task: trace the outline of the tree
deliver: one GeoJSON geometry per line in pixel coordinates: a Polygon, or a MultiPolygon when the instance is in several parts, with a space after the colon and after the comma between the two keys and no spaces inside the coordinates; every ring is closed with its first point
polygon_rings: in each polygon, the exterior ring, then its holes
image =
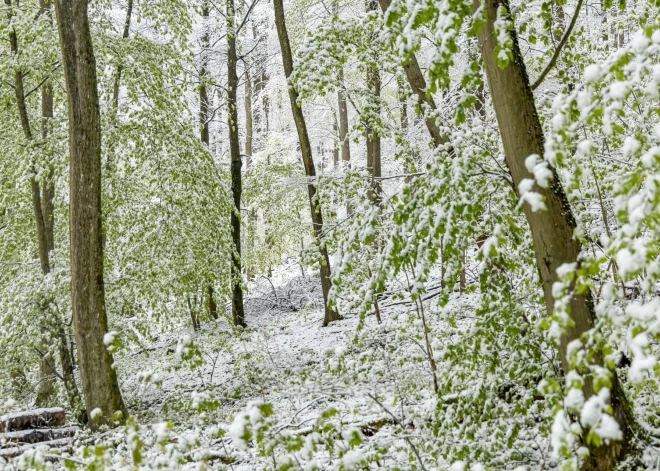
{"type": "MultiPolygon", "coordinates": [[[[339,314],[329,306],[328,299],[331,286],[329,259],[327,249],[322,241],[323,229],[323,220],[321,209],[318,205],[316,199],[317,190],[315,182],[316,174],[311,145],[304,116],[297,92],[293,86],[289,84],[288,91],[292,112],[297,131],[306,174],[309,180],[307,185],[313,228],[319,247],[321,260],[320,273],[324,302],[324,325],[339,319],[339,314]]],[[[293,72],[293,59],[286,26],[283,4],[283,0],[274,0],[275,19],[282,57],[283,66],[286,79],[289,80],[293,72]]]]}
{"type": "Polygon", "coordinates": [[[241,248],[241,222],[242,162],[240,149],[238,126],[237,91],[238,86],[236,40],[237,31],[236,26],[236,14],[233,0],[227,0],[227,50],[228,84],[227,99],[231,168],[231,186],[234,206],[231,213],[231,220],[233,247],[232,266],[232,313],[233,321],[236,326],[246,326],[243,302],[241,248]]]}
{"type": "MultiPolygon", "coordinates": [[[[366,123],[367,143],[367,167],[370,171],[372,180],[371,185],[371,199],[374,204],[380,204],[382,197],[381,193],[382,191],[380,180],[382,176],[381,165],[381,139],[380,135],[381,103],[381,81],[380,72],[378,69],[378,57],[374,57],[374,64],[367,65],[367,76],[366,78],[369,95],[369,116],[366,123]]],[[[378,7],[377,0],[367,0],[367,12],[371,12],[376,11],[378,7]]]]}
{"type": "Polygon", "coordinates": [[[55,1],[55,6],[67,94],[69,125],[70,183],[71,300],[74,326],[85,404],[93,428],[114,424],[116,419],[125,420],[126,413],[111,355],[105,345],[113,340],[108,335],[108,324],[105,306],[105,292],[103,278],[103,247],[101,193],[101,127],[95,59],[89,25],[86,0],[55,1]],[[121,419],[115,413],[121,413],[121,419]]]}
{"type": "MultiPolygon", "coordinates": [[[[533,191],[543,196],[544,211],[530,203],[529,199],[524,206],[524,212],[532,233],[537,266],[542,284],[548,313],[552,313],[555,308],[553,285],[559,281],[558,270],[566,266],[579,266],[580,244],[574,235],[577,225],[561,182],[554,168],[547,164],[548,181],[540,181],[531,173],[527,159],[531,156],[541,156],[544,152],[544,135],[537,111],[523,58],[519,48],[515,29],[509,29],[510,40],[509,57],[503,65],[496,21],[508,12],[509,5],[506,0],[487,0],[485,4],[487,20],[478,36],[491,95],[504,148],[506,163],[516,188],[523,198],[532,188],[526,187],[528,182],[533,183],[533,191]]],[[[623,432],[623,441],[611,441],[599,447],[590,444],[590,454],[583,463],[582,470],[615,470],[618,460],[631,451],[636,425],[634,415],[616,372],[611,372],[611,404],[614,416],[623,432]]],[[[572,369],[568,346],[594,327],[596,316],[591,292],[587,290],[573,295],[570,302],[570,312],[572,324],[561,337],[559,352],[563,369],[566,374],[572,369]]],[[[593,380],[589,379],[584,383],[584,395],[588,398],[597,392],[593,380]]],[[[600,354],[596,361],[602,365],[603,359],[600,354]]]]}

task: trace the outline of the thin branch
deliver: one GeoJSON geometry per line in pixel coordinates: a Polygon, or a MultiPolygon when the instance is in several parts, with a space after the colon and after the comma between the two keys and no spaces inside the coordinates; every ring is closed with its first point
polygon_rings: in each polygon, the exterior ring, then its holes
{"type": "Polygon", "coordinates": [[[565,33],[561,40],[548,64],[536,81],[532,84],[531,89],[534,90],[542,83],[546,76],[549,72],[554,66],[560,54],[572,31],[579,15],[583,2],[583,0],[578,0],[578,3],[576,7],[575,11],[568,28],[565,33]]]}
{"type": "MultiPolygon", "coordinates": [[[[397,417],[391,412],[374,396],[368,393],[369,394],[365,394],[374,401],[389,415],[390,415],[396,424],[403,428],[403,426],[397,417]]],[[[427,471],[423,461],[417,449],[408,436],[402,437],[407,441],[413,451],[419,462],[422,470],[427,471]]]]}
{"type": "Polygon", "coordinates": [[[49,75],[48,75],[37,85],[26,93],[24,97],[26,99],[33,93],[41,88],[41,87],[51,76],[50,74],[54,73],[60,66],[61,65],[58,61],[57,63],[49,75]]]}
{"type": "Polygon", "coordinates": [[[260,0],[254,0],[249,7],[241,23],[237,29],[236,30],[235,35],[237,36],[245,24],[249,17],[251,12],[258,2],[260,0]]]}

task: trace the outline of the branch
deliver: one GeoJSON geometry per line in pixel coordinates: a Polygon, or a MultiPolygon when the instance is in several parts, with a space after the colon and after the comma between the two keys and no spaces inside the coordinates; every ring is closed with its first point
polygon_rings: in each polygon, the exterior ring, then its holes
{"type": "MultiPolygon", "coordinates": [[[[387,414],[391,416],[395,423],[403,429],[403,425],[395,415],[391,412],[374,396],[370,394],[365,394],[370,398],[378,404],[387,414]]],[[[409,437],[405,436],[403,438],[407,441],[413,451],[419,462],[422,470],[427,471],[422,459],[417,449],[409,437]]]]}
{"type": "Polygon", "coordinates": [[[236,30],[235,35],[239,35],[238,34],[241,30],[245,24],[249,17],[251,12],[258,2],[260,0],[254,0],[249,7],[240,25],[239,26],[236,30]]]}
{"type": "MultiPolygon", "coordinates": [[[[36,91],[41,88],[41,86],[52,76],[49,74],[37,85],[25,94],[24,98],[27,99],[30,95],[36,91]]],[[[51,72],[51,74],[55,72],[60,66],[61,64],[58,62],[55,66],[51,72]]]]}
{"type": "Polygon", "coordinates": [[[536,81],[531,85],[531,89],[534,90],[542,83],[546,76],[549,72],[554,66],[559,56],[573,29],[579,15],[583,1],[584,0],[578,0],[578,3],[576,7],[575,11],[568,28],[565,33],[561,40],[548,64],[536,81]]]}

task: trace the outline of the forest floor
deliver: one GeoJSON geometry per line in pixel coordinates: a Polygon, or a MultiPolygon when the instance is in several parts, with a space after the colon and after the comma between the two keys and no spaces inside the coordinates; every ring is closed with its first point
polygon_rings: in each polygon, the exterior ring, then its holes
{"type": "MultiPolygon", "coordinates": [[[[175,334],[166,334],[144,349],[117,355],[117,363],[125,399],[130,411],[141,425],[148,443],[151,427],[142,425],[171,421],[170,442],[181,446],[177,453],[146,446],[148,460],[167,459],[178,468],[197,469],[200,463],[239,470],[256,469],[264,459],[272,465],[272,457],[261,457],[256,450],[234,442],[241,439],[231,429],[236,415],[250,403],[268,403],[274,408],[270,431],[290,435],[307,436],[323,412],[333,407],[339,414],[332,420],[341,424],[342,429],[356,429],[382,445],[391,439],[390,429],[396,425],[391,412],[397,373],[382,371],[374,375],[374,363],[369,360],[381,346],[355,341],[359,331],[394,330],[395,317],[412,306],[405,303],[382,308],[383,323],[379,326],[374,315],[367,315],[361,329],[358,315],[344,313],[344,319],[322,327],[322,295],[318,278],[297,276],[292,278],[259,279],[253,284],[245,303],[247,330],[238,333],[223,316],[217,323],[207,319],[199,333],[183,327],[175,334]],[[369,396],[385,398],[382,405],[376,404],[369,396]],[[363,372],[358,364],[361,357],[365,359],[363,372]],[[222,438],[222,430],[231,432],[222,438]]],[[[130,459],[118,434],[113,459],[118,466],[130,459]]],[[[426,392],[431,394],[432,376],[419,351],[415,355],[421,358],[416,370],[427,379],[426,392]]],[[[341,469],[341,460],[326,454],[326,462],[318,465],[341,469]]],[[[387,457],[391,461],[402,460],[403,468],[410,457],[404,451],[398,458],[395,453],[387,457]]],[[[344,459],[354,462],[357,458],[354,452],[344,459]]],[[[385,339],[371,339],[378,344],[385,339]]]]}
{"type": "MultiPolygon", "coordinates": [[[[53,451],[37,450],[8,465],[6,469],[34,469],[40,462],[53,469],[68,463],[82,469],[229,469],[233,471],[272,469],[324,469],[336,471],[366,469],[437,470],[452,467],[442,456],[480,456],[499,465],[491,469],[526,470],[557,468],[551,447],[552,412],[537,395],[537,377],[505,377],[505,369],[483,367],[472,374],[466,366],[473,359],[450,360],[447,349],[458,337],[469,339],[478,295],[453,293],[445,309],[462,313],[456,325],[447,324],[435,301],[440,285],[425,294],[430,343],[433,348],[441,394],[436,395],[419,312],[408,299],[381,298],[381,324],[372,313],[362,318],[351,312],[329,326],[322,327],[322,297],[318,277],[293,275],[256,279],[245,300],[247,329],[235,330],[225,316],[217,321],[205,318],[198,333],[185,322],[140,347],[121,349],[115,356],[124,398],[132,418],[127,427],[99,433],[81,432],[70,451],[73,462],[54,457],[53,451]]],[[[509,358],[512,353],[484,344],[472,346],[479,360],[490,357],[509,358]]],[[[458,466],[451,470],[484,469],[458,466]]],[[[282,273],[295,273],[295,266],[282,273]]],[[[499,326],[494,326],[496,344],[499,326]]]]}

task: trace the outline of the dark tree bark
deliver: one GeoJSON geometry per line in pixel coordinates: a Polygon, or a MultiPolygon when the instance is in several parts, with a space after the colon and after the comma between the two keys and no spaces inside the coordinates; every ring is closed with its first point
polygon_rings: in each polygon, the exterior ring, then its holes
{"type": "Polygon", "coordinates": [[[339,69],[338,80],[340,87],[338,94],[339,122],[339,138],[341,145],[341,158],[350,169],[350,142],[348,138],[348,112],[346,94],[344,84],[343,69],[339,69]]]}
{"type": "Polygon", "coordinates": [[[241,238],[241,221],[240,214],[241,208],[242,176],[241,172],[242,166],[238,128],[237,91],[238,84],[237,67],[236,38],[235,9],[234,0],[227,0],[227,17],[228,85],[227,99],[231,165],[231,185],[234,205],[231,215],[231,221],[233,245],[233,252],[231,269],[232,287],[232,313],[233,321],[236,326],[245,326],[242,283],[241,238]]]}
{"type": "MultiPolygon", "coordinates": [[[[428,107],[429,111],[435,112],[437,108],[432,96],[426,93],[426,83],[422,72],[420,68],[415,55],[411,54],[409,60],[403,65],[406,76],[414,94],[416,95],[418,104],[421,110],[428,107]]],[[[433,117],[425,117],[425,123],[436,147],[448,143],[447,137],[442,133],[433,117]]],[[[378,0],[384,15],[391,4],[391,0],[378,0]]]]}
{"type": "MultiPolygon", "coordinates": [[[[350,170],[351,167],[350,142],[348,134],[348,117],[347,96],[344,81],[343,69],[340,67],[338,74],[339,89],[338,92],[339,124],[339,139],[341,147],[341,158],[346,168],[350,170]]],[[[354,210],[349,201],[346,206],[347,213],[348,217],[352,215],[354,210]]]]}
{"type": "Polygon", "coordinates": [[[64,424],[66,419],[66,413],[65,409],[57,407],[58,408],[43,408],[27,411],[15,412],[0,416],[0,433],[4,433],[14,431],[24,430],[32,428],[48,426],[56,427],[64,424]]]}
{"type": "Polygon", "coordinates": [[[339,132],[338,122],[337,115],[333,110],[333,165],[335,169],[339,166],[339,155],[340,151],[339,147],[340,147],[338,138],[339,132]]]}
{"type": "Polygon", "coordinates": [[[59,349],[60,362],[62,366],[62,377],[67,394],[70,406],[74,412],[76,419],[81,423],[87,423],[88,417],[86,411],[82,406],[82,402],[78,388],[76,384],[74,373],[74,360],[72,352],[74,350],[69,348],[68,333],[68,328],[62,325],[58,325],[59,349]]]}
{"type": "MultiPolygon", "coordinates": [[[[308,191],[313,227],[321,255],[321,265],[320,272],[322,288],[324,299],[324,325],[341,318],[336,310],[331,309],[328,304],[328,297],[331,286],[329,256],[322,240],[323,222],[321,208],[317,206],[316,197],[316,188],[315,184],[316,172],[312,154],[312,150],[302,109],[299,103],[299,95],[293,86],[289,85],[288,89],[291,108],[299,139],[300,147],[307,177],[309,178],[308,191]]],[[[285,75],[288,81],[293,71],[293,65],[292,54],[286,26],[283,4],[283,0],[274,0],[275,20],[280,44],[285,75]]]]}
{"type": "MultiPolygon", "coordinates": [[[[33,170],[30,181],[31,187],[31,194],[33,210],[37,232],[38,252],[42,274],[47,275],[50,271],[50,263],[49,254],[52,243],[52,199],[43,200],[39,183],[33,170]],[[47,222],[49,219],[51,223],[50,242],[47,222]],[[46,216],[45,210],[50,210],[50,218],[46,216]]],[[[42,346],[44,353],[40,361],[40,380],[37,390],[36,405],[41,406],[48,405],[55,393],[55,373],[52,360],[49,354],[47,341],[42,338],[42,346]]],[[[24,76],[23,70],[16,68],[14,72],[14,87],[17,106],[23,135],[29,146],[32,142],[33,136],[25,97],[24,76]]],[[[11,23],[13,17],[11,0],[5,0],[5,4],[9,7],[9,40],[11,54],[15,56],[19,55],[18,36],[11,23]]],[[[49,110],[48,94],[42,102],[42,111],[52,116],[52,94],[51,94],[49,110]]],[[[44,186],[44,197],[50,197],[45,190],[48,182],[44,186]]],[[[44,97],[45,87],[42,87],[42,100],[44,97]]],[[[42,325],[42,332],[45,333],[45,326],[42,325]]],[[[46,133],[46,128],[42,128],[42,132],[46,133]]],[[[42,12],[45,7],[42,3],[42,12]]]]}
{"type": "MultiPolygon", "coordinates": [[[[117,67],[113,84],[113,95],[112,100],[113,106],[113,110],[116,116],[118,108],[118,103],[120,86],[121,78],[123,70],[123,67],[120,63],[117,67]]],[[[121,36],[123,40],[127,39],[129,37],[131,21],[132,20],[133,0],[127,0],[127,9],[123,31],[121,36]]]]}
{"type": "MultiPolygon", "coordinates": [[[[199,92],[200,108],[199,116],[200,126],[200,139],[207,147],[210,141],[209,128],[209,114],[210,108],[206,80],[208,64],[207,54],[210,47],[210,38],[206,23],[204,24],[204,32],[201,38],[200,68],[199,72],[200,80],[199,92]]],[[[209,18],[209,5],[205,3],[202,8],[202,16],[206,22],[209,18]]]]}
{"type": "Polygon", "coordinates": [[[249,170],[252,162],[253,148],[253,119],[252,100],[253,96],[251,78],[250,73],[246,64],[245,71],[245,96],[244,100],[245,104],[246,126],[246,139],[245,144],[246,166],[249,170]]]}
{"type": "MultiPolygon", "coordinates": [[[[479,36],[486,73],[504,148],[506,162],[516,188],[524,178],[533,178],[525,166],[525,159],[532,154],[544,155],[544,137],[522,55],[519,49],[515,30],[510,33],[513,40],[512,59],[505,69],[500,68],[495,60],[496,34],[494,23],[499,5],[509,7],[507,0],[485,0],[488,20],[479,36]]],[[[580,244],[573,236],[576,225],[567,197],[554,169],[553,179],[548,189],[537,186],[533,190],[543,195],[547,211],[533,212],[528,204],[524,204],[524,211],[531,229],[538,268],[544,291],[547,310],[549,314],[554,310],[553,284],[558,281],[557,268],[566,263],[579,263],[580,244]]],[[[624,438],[622,442],[613,442],[590,450],[590,455],[584,462],[582,470],[610,470],[615,468],[617,461],[629,451],[636,427],[635,419],[616,372],[612,372],[611,404],[615,417],[621,428],[624,438]]],[[[570,304],[570,315],[574,323],[561,338],[559,353],[564,371],[569,371],[567,345],[594,326],[595,314],[591,292],[573,295],[570,304]]],[[[584,391],[586,398],[594,394],[592,381],[585,381],[584,391]]]]}
{"type": "MultiPolygon", "coordinates": [[[[210,37],[206,22],[209,16],[209,8],[208,3],[204,2],[202,9],[202,17],[205,19],[204,32],[201,38],[200,70],[199,71],[200,80],[199,95],[200,107],[199,111],[200,133],[200,140],[208,150],[210,142],[210,112],[211,106],[207,90],[206,77],[208,73],[208,63],[207,54],[210,47],[210,37]]],[[[206,286],[208,302],[208,309],[210,317],[216,320],[218,319],[217,306],[214,296],[214,288],[213,284],[210,280],[206,286]]],[[[193,320],[193,327],[199,324],[198,319],[196,324],[193,320]]]]}
{"type": "Polygon", "coordinates": [[[86,409],[90,419],[90,425],[95,429],[103,425],[114,426],[113,415],[119,411],[125,420],[126,410],[119,389],[116,372],[113,367],[113,360],[104,343],[104,335],[108,332],[103,275],[102,209],[101,202],[101,126],[95,61],[89,25],[86,0],[56,0],[55,5],[67,94],[69,126],[70,179],[71,302],[76,343],[86,409]],[[98,409],[102,412],[92,416],[91,412],[98,409]]]}
{"type": "MultiPolygon", "coordinates": [[[[382,176],[381,167],[381,139],[375,121],[380,118],[380,104],[381,84],[380,71],[374,66],[367,66],[367,87],[370,93],[371,108],[374,115],[366,124],[367,140],[367,167],[372,177],[371,186],[370,198],[373,204],[379,205],[382,201],[380,176],[382,176]]],[[[367,0],[366,5],[368,11],[376,11],[378,8],[377,0],[367,0]]]]}
{"type": "Polygon", "coordinates": [[[217,304],[214,297],[214,289],[212,284],[208,282],[207,287],[207,299],[209,315],[210,315],[212,319],[217,320],[218,318],[217,308],[217,304]]]}

